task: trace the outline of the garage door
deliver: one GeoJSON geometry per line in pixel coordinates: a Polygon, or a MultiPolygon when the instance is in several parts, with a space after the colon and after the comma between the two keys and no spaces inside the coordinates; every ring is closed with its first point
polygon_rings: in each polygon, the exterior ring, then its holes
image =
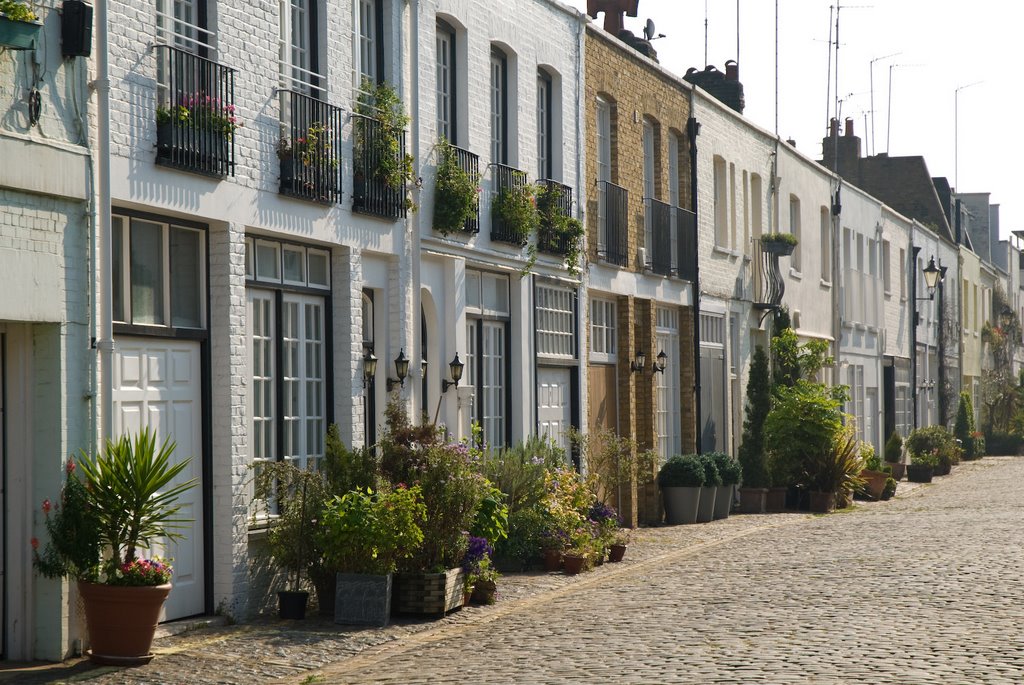
{"type": "Polygon", "coordinates": [[[179,499],[182,517],[191,521],[177,532],[185,537],[177,542],[163,541],[158,552],[162,556],[170,557],[174,568],[173,587],[160,620],[169,620],[204,613],[203,517],[201,472],[202,458],[202,425],[200,343],[192,341],[118,338],[115,348],[113,406],[113,434],[135,433],[145,426],[154,430],[160,443],[167,435],[178,444],[171,461],[178,462],[193,456],[190,464],[177,478],[175,483],[195,478],[198,484],[179,499]]]}
{"type": "Polygon", "coordinates": [[[569,454],[570,448],[567,432],[571,425],[570,369],[541,367],[537,369],[538,379],[538,435],[547,436],[557,445],[569,454]]]}

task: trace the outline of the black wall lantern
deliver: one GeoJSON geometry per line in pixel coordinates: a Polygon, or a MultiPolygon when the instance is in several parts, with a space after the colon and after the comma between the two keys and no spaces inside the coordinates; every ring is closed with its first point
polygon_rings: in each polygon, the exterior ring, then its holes
{"type": "Polygon", "coordinates": [[[389,393],[393,390],[395,385],[399,385],[400,387],[404,387],[404,379],[408,376],[410,361],[404,356],[404,347],[394,361],[397,378],[387,378],[387,389],[389,393]]]}
{"type": "Polygon", "coordinates": [[[458,353],[456,353],[454,358],[449,365],[450,373],[452,380],[450,381],[442,378],[442,393],[445,393],[450,387],[458,385],[462,377],[464,368],[464,364],[459,358],[458,353]]]}
{"type": "Polygon", "coordinates": [[[635,355],[634,359],[630,365],[631,372],[635,373],[642,372],[646,361],[646,356],[644,352],[638,350],[635,355]]]}
{"type": "Polygon", "coordinates": [[[667,365],[667,355],[662,349],[657,356],[655,362],[652,367],[652,377],[654,373],[664,373],[667,365]]]}
{"type": "Polygon", "coordinates": [[[368,347],[363,357],[364,366],[363,373],[363,385],[364,389],[373,384],[376,372],[377,363],[377,359],[368,347]]]}

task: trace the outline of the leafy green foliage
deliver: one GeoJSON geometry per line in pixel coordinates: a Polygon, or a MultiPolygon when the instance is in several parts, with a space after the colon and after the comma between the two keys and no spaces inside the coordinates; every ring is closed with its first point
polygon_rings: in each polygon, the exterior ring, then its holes
{"type": "Polygon", "coordinates": [[[946,466],[958,463],[961,455],[961,449],[957,444],[952,434],[943,426],[930,426],[915,430],[909,435],[906,441],[906,447],[911,456],[911,463],[938,466],[942,465],[946,466]]]}
{"type": "Polygon", "coordinates": [[[658,474],[657,480],[659,487],[698,487],[705,485],[706,469],[699,456],[694,454],[686,455],[673,455],[662,466],[658,474]]]}
{"type": "Polygon", "coordinates": [[[337,424],[330,424],[325,440],[325,453],[321,469],[330,492],[339,495],[355,490],[378,489],[380,482],[380,460],[375,450],[369,447],[349,449],[341,441],[337,424]]]}
{"type": "Polygon", "coordinates": [[[534,193],[535,189],[533,185],[525,183],[521,185],[511,185],[500,188],[494,198],[492,205],[492,221],[503,226],[505,233],[510,237],[514,236],[522,245],[526,245],[531,235],[536,231],[539,224],[539,220],[534,193]]]}
{"type": "Polygon", "coordinates": [[[721,480],[721,485],[735,485],[740,482],[741,474],[741,468],[739,464],[731,455],[721,452],[710,452],[703,455],[708,459],[712,461],[721,480]]]}
{"type": "Polygon", "coordinates": [[[38,17],[31,9],[28,4],[17,0],[0,0],[0,12],[9,19],[13,21],[28,22],[36,21],[38,17]]]}
{"type": "Polygon", "coordinates": [[[170,459],[177,445],[167,438],[157,447],[155,433],[145,427],[132,438],[126,435],[116,440],[107,440],[103,453],[93,456],[81,450],[78,461],[98,528],[100,544],[111,552],[104,566],[106,575],[113,576],[121,563],[129,563],[136,559],[138,548],[148,549],[155,540],[165,537],[172,540],[183,538],[178,531],[190,520],[179,516],[178,498],[196,484],[195,478],[175,484],[174,480],[188,467],[191,457],[172,465],[170,459]]]}
{"type": "Polygon", "coordinates": [[[837,493],[837,501],[848,502],[852,496],[853,492],[863,487],[864,482],[860,475],[865,466],[864,458],[853,429],[848,425],[838,429],[825,449],[821,451],[809,452],[802,466],[802,473],[797,481],[812,491],[837,493]]]}
{"type": "MultiPolygon", "coordinates": [[[[358,158],[368,158],[374,161],[373,178],[393,190],[398,190],[415,182],[414,159],[410,153],[402,154],[402,137],[410,119],[397,92],[387,83],[375,84],[364,78],[356,106],[356,113],[363,116],[355,118],[354,131],[354,147],[358,158]],[[377,122],[375,135],[368,135],[369,122],[363,117],[369,117],[377,122]]],[[[406,209],[416,210],[415,205],[409,196],[405,197],[406,209]]]]}
{"type": "Polygon", "coordinates": [[[805,481],[811,465],[817,463],[832,449],[833,441],[842,428],[844,416],[841,408],[845,397],[845,386],[831,388],[820,384],[798,379],[793,387],[783,386],[777,389],[776,400],[765,421],[765,442],[769,451],[772,482],[778,484],[799,484],[805,481]]]}
{"type": "Polygon", "coordinates": [[[531,436],[513,446],[485,454],[481,463],[482,472],[491,483],[505,494],[510,518],[518,511],[538,506],[545,495],[545,476],[548,471],[568,466],[564,451],[542,436],[531,436]]]}
{"type": "Polygon", "coordinates": [[[96,582],[99,577],[101,553],[101,544],[99,535],[100,521],[91,503],[89,494],[81,480],[75,474],[75,462],[69,459],[66,465],[66,481],[57,504],[53,505],[46,499],[41,507],[45,517],[45,526],[49,539],[41,554],[37,551],[38,541],[33,538],[33,550],[34,564],[42,576],[49,578],[66,578],[96,582]]]}
{"type": "Polygon", "coordinates": [[[700,462],[704,472],[703,485],[711,487],[723,485],[723,483],[721,475],[718,470],[716,460],[712,453],[708,453],[700,455],[700,462]]]}
{"type": "Polygon", "coordinates": [[[772,243],[796,246],[798,242],[797,238],[790,233],[780,232],[762,234],[761,241],[764,243],[772,243]]]}
{"type": "Polygon", "coordinates": [[[886,479],[884,488],[881,494],[880,499],[884,501],[892,498],[896,492],[898,484],[896,480],[890,476],[886,479]]]}
{"type": "Polygon", "coordinates": [[[446,139],[442,138],[436,146],[437,164],[434,205],[433,228],[444,235],[463,229],[465,222],[476,213],[480,180],[478,172],[469,173],[460,166],[455,149],[446,139]]]}
{"type": "Polygon", "coordinates": [[[537,211],[539,217],[538,236],[537,242],[542,245],[555,245],[564,240],[568,247],[566,254],[566,266],[569,276],[575,276],[579,274],[583,252],[584,227],[579,220],[565,213],[562,206],[563,190],[556,185],[538,184],[535,192],[537,211]]]}
{"type": "Polygon", "coordinates": [[[800,343],[795,331],[788,327],[781,330],[772,338],[771,345],[772,356],[775,363],[775,387],[794,387],[800,379],[812,381],[824,366],[832,364],[834,360],[829,354],[829,342],[822,340],[812,340],[800,343]]]}
{"type": "Polygon", "coordinates": [[[966,392],[960,392],[957,415],[954,427],[954,437],[960,441],[966,460],[975,458],[974,440],[973,436],[975,429],[973,406],[970,394],[966,392]]]}
{"type": "Polygon", "coordinates": [[[419,485],[410,488],[402,487],[386,492],[375,492],[370,489],[356,489],[328,501],[322,512],[322,520],[318,529],[327,565],[340,572],[384,575],[395,571],[400,561],[412,555],[423,542],[422,526],[425,522],[426,512],[419,485]]]}
{"type": "Polygon", "coordinates": [[[902,459],[903,440],[897,431],[893,431],[885,445],[885,461],[892,463],[897,463],[902,459]]]}
{"type": "Polygon", "coordinates": [[[470,531],[471,535],[485,539],[493,545],[508,536],[508,522],[509,512],[505,494],[498,488],[488,481],[485,485],[485,491],[479,505],[470,531]]]}
{"type": "Polygon", "coordinates": [[[768,487],[770,482],[765,455],[763,432],[764,422],[771,408],[771,393],[767,354],[762,346],[757,346],[752,358],[746,394],[746,414],[744,419],[742,440],[739,450],[739,461],[742,468],[742,483],[749,487],[768,487]]]}

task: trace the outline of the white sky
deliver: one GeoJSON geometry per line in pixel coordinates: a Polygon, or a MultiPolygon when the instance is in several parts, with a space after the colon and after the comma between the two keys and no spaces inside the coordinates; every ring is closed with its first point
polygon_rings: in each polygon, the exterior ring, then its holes
{"type": "MultiPolygon", "coordinates": [[[[1024,103],[1024,3],[1006,0],[851,0],[839,10],[839,94],[842,101],[840,119],[855,118],[854,132],[862,138],[862,154],[923,155],[933,176],[944,176],[962,192],[990,192],[990,202],[1000,205],[1001,234],[1024,227],[1024,198],[1019,191],[1024,150],[1024,123],[1016,119],[1024,103]],[[970,85],[959,92],[959,160],[955,163],[955,94],[957,87],[970,85]],[[871,135],[871,60],[894,53],[901,54],[874,62],[874,130],[871,135]],[[890,74],[892,79],[891,127],[887,127],[890,74]]],[[[688,68],[705,66],[705,6],[708,23],[707,62],[724,71],[725,60],[737,58],[737,4],[739,8],[740,76],[745,92],[747,119],[770,131],[775,131],[775,1],[765,0],[640,0],[638,18],[625,17],[625,27],[640,35],[648,17],[666,37],[653,42],[662,65],[681,76],[688,68]]],[[[778,133],[784,138],[794,138],[800,150],[818,160],[829,116],[834,116],[835,89],[828,90],[829,35],[835,27],[835,0],[779,0],[778,133]]],[[[587,0],[563,0],[585,13],[587,0]]]]}

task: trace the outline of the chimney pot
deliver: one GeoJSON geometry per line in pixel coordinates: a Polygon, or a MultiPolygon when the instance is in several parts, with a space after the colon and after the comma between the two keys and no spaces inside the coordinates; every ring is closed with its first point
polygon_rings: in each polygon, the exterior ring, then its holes
{"type": "Polygon", "coordinates": [[[830,135],[833,139],[838,136],[838,120],[834,117],[830,119],[830,135]]]}
{"type": "Polygon", "coordinates": [[[729,60],[725,63],[726,71],[726,79],[734,81],[738,81],[738,63],[734,60],[729,60]]]}
{"type": "Polygon", "coordinates": [[[845,123],[845,135],[848,137],[854,137],[854,120],[851,118],[846,118],[845,123]]]}

